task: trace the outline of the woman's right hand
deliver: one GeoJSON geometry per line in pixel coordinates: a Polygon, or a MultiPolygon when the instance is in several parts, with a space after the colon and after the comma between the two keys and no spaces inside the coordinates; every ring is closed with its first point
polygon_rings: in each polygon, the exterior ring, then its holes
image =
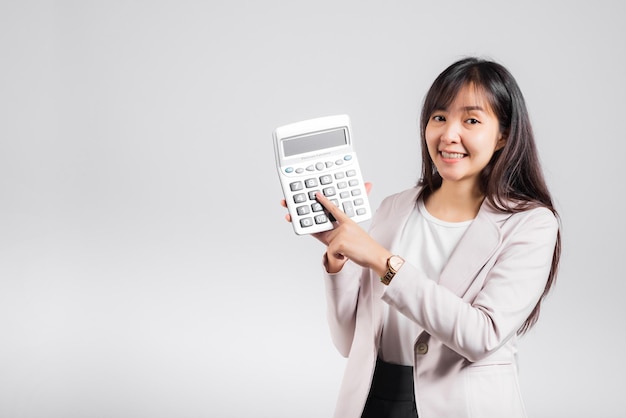
{"type": "MultiPolygon", "coordinates": [[[[328,246],[329,241],[328,240],[328,235],[332,230],[328,231],[310,234],[326,246],[328,246]]],[[[366,182],[364,184],[368,196],[372,188],[372,183],[366,182]]],[[[289,222],[293,222],[291,216],[288,212],[285,216],[285,220],[289,222]]],[[[282,199],[280,203],[282,207],[287,208],[286,200],[282,199]]]]}

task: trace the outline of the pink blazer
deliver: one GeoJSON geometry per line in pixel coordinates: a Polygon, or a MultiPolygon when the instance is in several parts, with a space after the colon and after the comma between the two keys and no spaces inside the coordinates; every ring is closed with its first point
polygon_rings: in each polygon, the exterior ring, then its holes
{"type": "MultiPolygon", "coordinates": [[[[416,265],[405,263],[388,287],[382,285],[375,273],[349,262],[338,274],[325,274],[328,320],[332,339],[339,352],[348,358],[335,413],[336,418],[360,418],[369,391],[382,329],[382,306],[386,302],[417,323],[422,331],[414,342],[414,375],[417,410],[420,418],[460,418],[464,417],[497,418],[513,418],[526,416],[519,388],[516,361],[517,331],[534,308],[544,289],[550,269],[559,223],[549,209],[539,208],[516,214],[498,213],[484,202],[482,207],[455,250],[439,277],[429,277],[416,265]]],[[[415,205],[419,189],[413,188],[386,198],[371,221],[370,233],[381,244],[397,255],[399,234],[415,205]]]]}

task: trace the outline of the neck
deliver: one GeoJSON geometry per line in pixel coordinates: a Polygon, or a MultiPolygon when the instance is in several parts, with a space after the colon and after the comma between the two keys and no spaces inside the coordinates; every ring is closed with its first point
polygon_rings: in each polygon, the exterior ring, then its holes
{"type": "Polygon", "coordinates": [[[478,213],[484,199],[484,195],[480,192],[475,184],[463,184],[455,182],[451,183],[444,180],[440,188],[431,194],[425,203],[427,210],[434,216],[439,219],[450,222],[460,222],[474,219],[478,213]]]}

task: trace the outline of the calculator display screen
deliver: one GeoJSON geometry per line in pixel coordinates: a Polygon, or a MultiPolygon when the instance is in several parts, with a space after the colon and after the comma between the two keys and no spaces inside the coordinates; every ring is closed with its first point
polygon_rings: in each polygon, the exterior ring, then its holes
{"type": "Polygon", "coordinates": [[[286,158],[294,155],[345,145],[347,144],[345,129],[342,128],[308,135],[289,138],[282,141],[284,154],[286,158]]]}

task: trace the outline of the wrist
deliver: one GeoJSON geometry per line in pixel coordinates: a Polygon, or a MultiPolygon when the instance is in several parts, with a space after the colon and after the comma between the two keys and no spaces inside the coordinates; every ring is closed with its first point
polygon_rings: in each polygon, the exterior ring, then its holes
{"type": "Polygon", "coordinates": [[[375,264],[370,267],[380,277],[384,276],[388,269],[388,259],[394,254],[386,250],[378,254],[377,260],[375,264]]]}

